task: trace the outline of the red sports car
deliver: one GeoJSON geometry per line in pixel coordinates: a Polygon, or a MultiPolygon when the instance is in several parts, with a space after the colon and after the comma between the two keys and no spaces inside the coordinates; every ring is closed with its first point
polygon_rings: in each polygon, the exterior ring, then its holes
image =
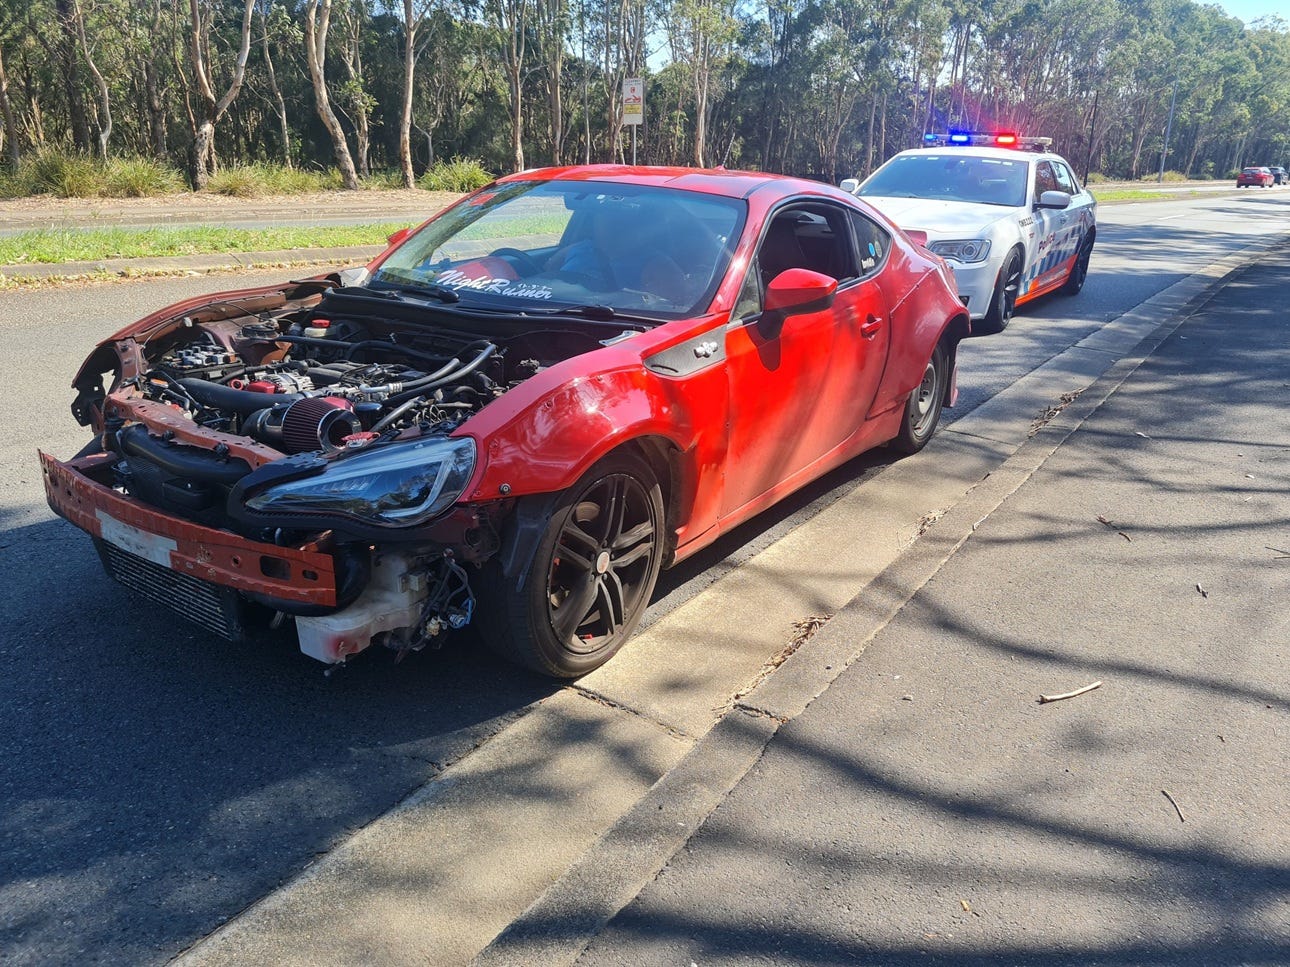
{"type": "Polygon", "coordinates": [[[661,570],[859,452],[884,443],[909,454],[925,445],[954,396],[956,347],[970,327],[947,266],[853,196],[822,184],[761,174],[638,167],[591,166],[521,173],[495,182],[405,234],[366,269],[186,301],[151,315],[99,344],[75,378],[73,412],[95,438],[71,461],[41,455],[49,504],[90,535],[112,577],[225,637],[294,624],[302,651],[325,662],[341,662],[375,642],[404,652],[474,621],[488,644],[523,665],[553,676],[576,677],[606,662],[632,634],[661,570]]]}

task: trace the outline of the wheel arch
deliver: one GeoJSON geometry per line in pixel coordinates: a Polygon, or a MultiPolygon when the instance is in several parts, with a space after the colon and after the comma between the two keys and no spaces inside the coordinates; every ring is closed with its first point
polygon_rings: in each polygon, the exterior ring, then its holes
{"type": "MultiPolygon", "coordinates": [[[[686,497],[693,474],[689,472],[681,449],[669,438],[653,434],[645,434],[619,441],[598,455],[579,474],[575,482],[595,465],[617,453],[628,452],[640,458],[650,467],[662,492],[665,530],[662,567],[669,567],[675,557],[677,524],[683,520],[693,496],[686,497]]],[[[500,544],[496,560],[503,580],[518,587],[526,580],[548,521],[564,489],[519,497],[502,524],[500,544]]]]}

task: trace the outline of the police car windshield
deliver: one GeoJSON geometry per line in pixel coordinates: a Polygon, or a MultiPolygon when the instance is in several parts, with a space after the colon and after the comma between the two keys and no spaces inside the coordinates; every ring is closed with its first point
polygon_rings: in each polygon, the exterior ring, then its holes
{"type": "Polygon", "coordinates": [[[861,196],[921,198],[1014,207],[1024,206],[1027,196],[1028,161],[969,156],[953,150],[944,152],[897,156],[868,178],[856,193],[861,196]]]}

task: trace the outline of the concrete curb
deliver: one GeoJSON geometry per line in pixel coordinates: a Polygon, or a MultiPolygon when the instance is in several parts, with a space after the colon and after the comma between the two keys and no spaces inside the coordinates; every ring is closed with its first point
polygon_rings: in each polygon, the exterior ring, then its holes
{"type": "Polygon", "coordinates": [[[1205,305],[1230,279],[1283,239],[1277,238],[1260,247],[1251,259],[1248,251],[1219,261],[1202,273],[1210,279],[1180,305],[1171,306],[1167,297],[1157,303],[1167,315],[1072,401],[927,530],[925,534],[809,640],[745,696],[643,798],[472,962],[481,967],[573,964],[594,938],[666,865],[737,783],[754,767],[781,726],[797,716],[861,656],[867,646],[971,537],[977,527],[1015,493],[1172,333],[1205,305]]]}
{"type": "Polygon", "coordinates": [[[10,281],[72,279],[106,274],[120,276],[216,272],[279,265],[294,265],[344,262],[356,264],[365,264],[385,249],[383,245],[327,248],[314,248],[149,258],[124,258],[62,263],[37,263],[0,266],[0,279],[10,281]]]}

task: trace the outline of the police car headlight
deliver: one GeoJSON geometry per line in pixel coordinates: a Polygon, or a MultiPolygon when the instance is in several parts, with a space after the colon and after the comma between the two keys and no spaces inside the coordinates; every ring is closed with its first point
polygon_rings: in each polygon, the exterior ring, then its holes
{"type": "Polygon", "coordinates": [[[986,259],[990,250],[990,241],[985,239],[969,239],[967,240],[948,240],[933,242],[927,247],[933,252],[945,258],[952,259],[964,263],[977,263],[986,259]]]}
{"type": "Polygon", "coordinates": [[[394,444],[338,460],[318,475],[276,485],[246,500],[246,506],[256,512],[346,517],[378,525],[412,526],[425,522],[450,507],[468,483],[475,464],[476,446],[470,437],[447,439],[434,439],[394,444]]]}

